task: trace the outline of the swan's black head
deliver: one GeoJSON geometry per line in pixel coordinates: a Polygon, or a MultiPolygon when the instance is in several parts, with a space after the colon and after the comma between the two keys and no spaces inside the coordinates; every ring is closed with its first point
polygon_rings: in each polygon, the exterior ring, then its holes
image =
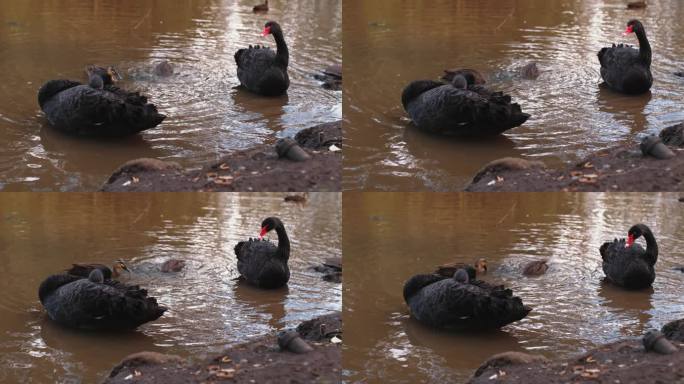
{"type": "Polygon", "coordinates": [[[650,232],[650,230],[646,225],[642,224],[636,224],[629,229],[628,233],[628,237],[626,246],[631,247],[636,240],[642,236],[646,232],[650,232]]]}
{"type": "Polygon", "coordinates": [[[274,34],[274,35],[278,34],[282,34],[282,31],[280,25],[276,22],[272,21],[269,21],[265,24],[264,28],[262,32],[262,36],[266,36],[270,34],[274,34]]]}
{"type": "Polygon", "coordinates": [[[467,271],[464,269],[460,269],[454,273],[453,279],[458,282],[466,284],[469,282],[469,277],[467,271]]]}
{"type": "Polygon", "coordinates": [[[86,68],[86,72],[88,75],[90,80],[89,81],[90,85],[96,88],[101,82],[103,86],[106,85],[111,85],[115,82],[122,79],[122,78],[115,68],[111,67],[105,68],[93,65],[88,65],[86,68]]]}
{"type": "Polygon", "coordinates": [[[104,281],[104,275],[101,270],[96,268],[91,271],[88,278],[91,282],[99,283],[103,283],[104,281]]]}
{"type": "Polygon", "coordinates": [[[628,35],[632,33],[636,33],[643,32],[644,28],[642,24],[639,20],[635,19],[631,19],[627,24],[627,27],[624,33],[626,35],[628,35]]]}
{"type": "Polygon", "coordinates": [[[279,227],[283,227],[283,224],[279,218],[273,217],[269,217],[264,220],[261,225],[261,231],[259,236],[262,238],[270,231],[275,229],[279,227]]]}
{"type": "Polygon", "coordinates": [[[452,86],[459,89],[467,89],[468,83],[468,81],[465,76],[461,75],[458,75],[453,77],[452,82],[452,86]]]}

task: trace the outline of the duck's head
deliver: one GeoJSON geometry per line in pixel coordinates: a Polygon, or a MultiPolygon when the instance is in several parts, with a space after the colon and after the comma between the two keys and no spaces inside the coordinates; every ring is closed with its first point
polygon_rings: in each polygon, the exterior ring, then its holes
{"type": "Polygon", "coordinates": [[[117,277],[121,275],[124,271],[129,272],[131,272],[130,271],[126,265],[122,260],[118,260],[113,264],[112,273],[113,277],[117,277]]]}
{"type": "Polygon", "coordinates": [[[99,77],[104,85],[113,85],[117,81],[122,80],[122,77],[114,67],[110,66],[106,68],[101,67],[93,65],[87,65],[86,68],[86,72],[88,75],[92,86],[94,80],[92,79],[95,77],[99,77]]]}
{"type": "Polygon", "coordinates": [[[633,19],[629,21],[628,21],[626,29],[624,33],[624,35],[628,35],[632,33],[637,33],[644,30],[642,23],[638,20],[637,19],[633,19]]]}
{"type": "Polygon", "coordinates": [[[474,266],[478,274],[487,273],[487,262],[485,258],[480,258],[475,262],[474,266]]]}
{"type": "Polygon", "coordinates": [[[103,283],[104,281],[104,276],[103,272],[99,269],[96,268],[91,271],[88,277],[88,279],[92,282],[99,283],[103,283]]]}
{"type": "Polygon", "coordinates": [[[457,75],[455,76],[454,76],[451,83],[453,87],[460,89],[467,89],[468,83],[468,81],[464,75],[457,75]]]}
{"type": "Polygon", "coordinates": [[[272,21],[268,21],[265,25],[263,30],[262,32],[262,36],[266,36],[270,34],[275,34],[282,33],[282,31],[280,25],[276,22],[272,21]]]}
{"type": "Polygon", "coordinates": [[[469,277],[467,271],[464,269],[458,269],[454,274],[453,279],[458,282],[461,283],[465,284],[469,283],[469,277]]]}
{"type": "Polygon", "coordinates": [[[261,229],[259,237],[260,239],[264,237],[267,233],[279,227],[282,227],[283,225],[280,219],[276,217],[269,217],[264,220],[261,224],[261,229]]]}

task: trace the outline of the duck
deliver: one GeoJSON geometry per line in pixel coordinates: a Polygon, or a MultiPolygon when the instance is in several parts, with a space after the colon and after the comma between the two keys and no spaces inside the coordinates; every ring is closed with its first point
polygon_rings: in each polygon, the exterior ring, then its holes
{"type": "Polygon", "coordinates": [[[163,263],[162,264],[160,268],[163,273],[179,272],[185,267],[186,263],[186,261],[181,259],[170,259],[168,260],[167,260],[163,263]]]}
{"type": "Polygon", "coordinates": [[[606,85],[611,89],[618,92],[628,94],[641,94],[649,91],[653,83],[653,79],[650,67],[652,55],[651,48],[643,24],[638,20],[634,19],[627,22],[627,27],[624,33],[626,35],[635,33],[639,42],[639,50],[623,44],[615,45],[609,48],[602,48],[598,53],[598,57],[601,67],[601,76],[606,85]]]}
{"type": "Polygon", "coordinates": [[[599,249],[602,259],[602,268],[608,281],[618,286],[628,289],[643,289],[651,286],[656,277],[654,267],[658,258],[658,247],[657,242],[650,228],[644,224],[634,224],[629,230],[627,239],[616,239],[612,242],[605,242],[599,249]],[[646,241],[646,249],[635,243],[636,240],[643,236],[646,241]]]}
{"type": "Polygon", "coordinates": [[[538,78],[540,74],[540,72],[536,63],[537,62],[529,62],[529,63],[520,68],[520,76],[524,79],[533,80],[538,78]]]}
{"type": "Polygon", "coordinates": [[[549,268],[548,264],[548,260],[535,260],[537,261],[532,261],[526,264],[523,269],[523,275],[528,276],[539,276],[544,274],[549,268]]]}
{"type": "Polygon", "coordinates": [[[404,108],[417,128],[427,132],[451,136],[492,136],[500,134],[507,130],[522,125],[531,115],[522,112],[519,105],[511,102],[511,97],[500,92],[493,92],[483,86],[474,84],[474,80],[471,76],[455,75],[450,84],[429,80],[414,81],[404,88],[401,99],[404,108]]]}
{"type": "Polygon", "coordinates": [[[63,326],[77,329],[96,330],[129,330],[134,329],[143,324],[157,319],[163,315],[167,308],[158,304],[156,299],[147,295],[147,291],[137,286],[131,286],[118,282],[105,280],[105,275],[101,269],[95,268],[89,274],[87,278],[66,273],[51,275],[40,284],[38,295],[41,302],[51,320],[63,326]]]}
{"type": "Polygon", "coordinates": [[[159,113],[156,106],[147,102],[147,97],[141,95],[137,92],[129,92],[114,86],[115,81],[121,78],[117,71],[112,67],[107,68],[91,65],[85,68],[89,78],[88,84],[82,84],[78,82],[69,80],[51,80],[45,83],[38,91],[38,102],[51,127],[68,134],[87,136],[112,137],[133,135],[145,130],[153,128],[160,124],[167,116],[159,113]]]}
{"type": "Polygon", "coordinates": [[[474,69],[468,68],[455,68],[453,69],[445,69],[441,79],[442,80],[448,83],[451,83],[454,77],[460,75],[465,77],[468,81],[468,85],[482,85],[486,83],[484,76],[478,71],[474,69]]]}
{"type": "Polygon", "coordinates": [[[234,56],[237,66],[237,76],[242,86],[253,93],[265,96],[279,96],[285,94],[290,84],[289,76],[287,71],[289,63],[289,51],[280,25],[276,22],[272,21],[268,21],[265,25],[261,36],[273,35],[277,48],[276,52],[266,47],[255,45],[245,49],[239,49],[234,56]]]}
{"type": "Polygon", "coordinates": [[[65,270],[66,273],[71,275],[83,277],[88,277],[93,270],[100,270],[106,280],[115,279],[122,275],[123,272],[130,272],[130,271],[126,264],[121,260],[116,260],[111,269],[107,265],[96,263],[74,263],[71,268],[65,270]]]}
{"type": "Polygon", "coordinates": [[[262,221],[259,238],[240,242],[233,248],[237,259],[237,267],[242,279],[249,284],[259,288],[273,289],[285,286],[289,280],[290,274],[288,263],[290,252],[290,242],[283,223],[278,217],[269,217],[262,221]],[[262,238],[272,230],[276,231],[278,238],[278,246],[262,238]]]}
{"type": "Polygon", "coordinates": [[[438,266],[434,273],[446,277],[452,277],[457,270],[463,269],[467,272],[470,279],[476,279],[478,274],[486,274],[488,269],[487,260],[484,258],[478,258],[472,266],[468,264],[460,262],[455,262],[443,264],[438,266]]]}
{"type": "Polygon", "coordinates": [[[269,0],[264,0],[266,1],[262,4],[255,5],[253,8],[253,12],[266,12],[269,10],[268,1],[269,0]]]}
{"type": "Polygon", "coordinates": [[[645,1],[633,1],[635,2],[630,2],[627,4],[627,8],[630,9],[641,9],[646,8],[647,5],[645,1]]]}
{"type": "Polygon", "coordinates": [[[511,289],[506,289],[502,286],[494,286],[478,280],[471,280],[466,269],[458,269],[451,278],[435,274],[421,274],[413,276],[404,284],[403,295],[413,317],[420,322],[428,326],[436,328],[457,331],[476,331],[497,329],[526,317],[532,308],[523,304],[522,299],[513,295],[511,289]]]}

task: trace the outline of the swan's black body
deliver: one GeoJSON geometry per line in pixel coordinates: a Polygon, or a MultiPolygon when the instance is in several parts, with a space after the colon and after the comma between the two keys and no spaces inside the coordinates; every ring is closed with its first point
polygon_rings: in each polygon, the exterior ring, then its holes
{"type": "Polygon", "coordinates": [[[629,235],[635,240],[643,235],[648,247],[644,250],[639,244],[632,244],[630,247],[624,239],[604,243],[600,248],[600,253],[603,259],[602,266],[604,272],[609,281],[616,285],[629,289],[640,289],[650,287],[655,279],[655,273],[654,266],[657,261],[658,255],[658,248],[657,243],[650,229],[645,224],[638,224],[629,229],[629,235]]]}
{"type": "Polygon", "coordinates": [[[163,121],[165,116],[158,113],[157,108],[152,104],[147,103],[147,98],[136,92],[128,92],[113,85],[111,75],[103,68],[96,67],[89,73],[90,77],[88,85],[68,80],[51,80],[44,84],[38,92],[38,101],[50,124],[55,128],[66,133],[87,136],[124,136],[134,134],[155,127],[163,121]]]}
{"type": "Polygon", "coordinates": [[[256,46],[238,50],[234,55],[237,66],[237,75],[241,85],[254,93],[266,96],[278,96],[284,94],[287,90],[290,83],[287,69],[289,62],[289,51],[279,24],[275,22],[270,21],[265,25],[264,34],[269,33],[273,35],[276,42],[277,52],[265,47],[256,46]]]}
{"type": "Polygon", "coordinates": [[[628,22],[628,31],[635,33],[639,41],[639,50],[623,44],[617,45],[613,44],[611,48],[603,48],[599,51],[598,56],[601,66],[601,76],[608,87],[616,91],[628,94],[638,94],[647,92],[652,87],[653,79],[650,68],[652,55],[650,46],[643,25],[637,20],[632,20],[628,22]]]}
{"type": "Polygon", "coordinates": [[[278,236],[278,247],[266,240],[252,239],[240,242],[235,246],[234,250],[238,260],[237,267],[242,277],[250,284],[262,288],[270,289],[282,287],[289,281],[290,273],[288,263],[290,248],[290,243],[283,224],[279,219],[271,217],[263,221],[262,226],[262,235],[271,230],[275,229],[278,236]]]}
{"type": "Polygon", "coordinates": [[[87,278],[68,274],[52,275],[42,282],[39,289],[39,297],[49,316],[54,321],[65,326],[81,329],[104,330],[118,330],[133,329],[144,323],[155,320],[165,312],[166,308],[158,305],[156,299],[147,296],[147,291],[137,286],[130,286],[111,280],[105,280],[101,270],[95,268],[87,278]]]}
{"type": "Polygon", "coordinates": [[[511,102],[511,97],[500,92],[493,92],[482,86],[473,84],[474,80],[460,75],[453,77],[451,84],[445,84],[437,81],[427,80],[413,81],[402,92],[402,104],[414,123],[419,129],[434,133],[456,136],[487,136],[496,135],[522,124],[528,119],[529,115],[522,112],[519,105],[511,102]]]}
{"type": "Polygon", "coordinates": [[[493,286],[478,280],[470,280],[465,270],[458,270],[452,278],[436,275],[417,275],[412,277],[405,283],[403,292],[404,298],[415,318],[426,325],[438,328],[462,331],[496,329],[524,318],[532,310],[523,304],[521,299],[512,295],[512,291],[501,286],[493,286]]]}

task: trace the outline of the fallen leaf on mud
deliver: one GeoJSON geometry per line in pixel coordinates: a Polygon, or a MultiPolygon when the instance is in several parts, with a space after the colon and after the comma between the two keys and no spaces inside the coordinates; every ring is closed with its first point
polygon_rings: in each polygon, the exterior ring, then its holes
{"type": "Polygon", "coordinates": [[[142,375],[142,373],[140,371],[136,370],[134,370],[134,376],[138,377],[142,375]]]}
{"type": "Polygon", "coordinates": [[[134,183],[138,183],[140,181],[139,178],[134,176],[133,178],[132,176],[132,182],[134,183]]]}
{"type": "Polygon", "coordinates": [[[123,379],[126,380],[131,380],[134,376],[131,374],[127,376],[123,379]]]}
{"type": "Polygon", "coordinates": [[[215,184],[224,185],[228,185],[232,184],[233,178],[232,176],[218,176],[214,181],[215,184]]]}
{"type": "Polygon", "coordinates": [[[487,186],[491,186],[495,184],[496,184],[496,180],[494,180],[490,181],[488,184],[487,182],[487,186]]]}
{"type": "Polygon", "coordinates": [[[496,182],[503,182],[504,180],[504,178],[500,176],[497,176],[496,178],[496,182]]]}
{"type": "Polygon", "coordinates": [[[219,378],[233,378],[235,373],[235,369],[221,369],[215,373],[215,376],[219,378]]]}
{"type": "Polygon", "coordinates": [[[128,186],[132,183],[131,182],[130,180],[125,182],[121,185],[124,186],[128,186]]]}
{"type": "Polygon", "coordinates": [[[329,149],[332,153],[333,152],[341,151],[341,149],[335,145],[334,144],[329,147],[329,149]]]}
{"type": "Polygon", "coordinates": [[[570,174],[571,177],[579,177],[583,175],[583,172],[579,171],[571,171],[570,174]]]}
{"type": "Polygon", "coordinates": [[[584,366],[573,366],[573,373],[578,374],[584,372],[584,366]]]}
{"type": "Polygon", "coordinates": [[[214,178],[218,176],[218,173],[214,172],[208,172],[207,174],[206,172],[206,177],[209,178],[214,178]]]}
{"type": "Polygon", "coordinates": [[[583,164],[583,167],[586,168],[592,168],[595,166],[590,162],[585,162],[587,163],[583,164]]]}
{"type": "Polygon", "coordinates": [[[225,356],[221,358],[221,362],[226,363],[231,363],[232,361],[233,360],[228,357],[229,356],[225,356]]]}
{"type": "Polygon", "coordinates": [[[581,183],[592,184],[596,184],[597,182],[597,180],[593,178],[583,177],[581,177],[578,181],[581,183]]]}
{"type": "Polygon", "coordinates": [[[498,378],[498,374],[495,374],[491,376],[490,375],[489,380],[493,380],[498,378]]]}
{"type": "Polygon", "coordinates": [[[342,343],[342,340],[340,339],[336,336],[334,336],[330,341],[335,344],[342,343]]]}
{"type": "Polygon", "coordinates": [[[589,178],[597,178],[599,177],[598,174],[585,174],[584,177],[589,178]]]}
{"type": "Polygon", "coordinates": [[[585,361],[590,363],[595,362],[597,361],[591,356],[588,356],[585,360],[585,361]]]}
{"type": "Polygon", "coordinates": [[[220,169],[225,170],[230,169],[230,166],[228,164],[224,163],[222,163],[219,167],[220,169]]]}

